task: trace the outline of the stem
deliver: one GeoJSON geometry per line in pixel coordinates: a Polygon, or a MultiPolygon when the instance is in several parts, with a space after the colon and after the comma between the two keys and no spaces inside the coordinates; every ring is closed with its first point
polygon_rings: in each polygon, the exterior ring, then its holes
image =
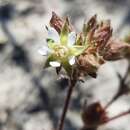
{"type": "Polygon", "coordinates": [[[61,116],[57,130],[63,130],[64,124],[65,119],[66,115],[69,105],[71,97],[73,90],[74,87],[76,83],[76,81],[70,79],[69,82],[69,87],[65,101],[64,108],[63,106],[63,111],[61,116]]]}
{"type": "Polygon", "coordinates": [[[121,96],[117,94],[117,95],[114,96],[111,101],[107,103],[107,104],[104,108],[105,110],[115,102],[115,101],[121,96]]]}
{"type": "Polygon", "coordinates": [[[123,112],[118,115],[115,116],[109,119],[104,122],[103,121],[103,125],[105,123],[107,123],[114,120],[127,115],[130,114],[130,110],[123,112]]]}
{"type": "Polygon", "coordinates": [[[127,84],[126,86],[125,81],[126,81],[128,76],[129,76],[130,64],[129,65],[127,69],[124,77],[122,78],[119,73],[118,76],[120,80],[119,90],[118,90],[117,94],[113,97],[111,101],[109,102],[108,103],[105,107],[104,109],[106,109],[111,105],[119,98],[126,93],[127,93],[128,90],[129,92],[129,88],[127,88],[127,84]]]}

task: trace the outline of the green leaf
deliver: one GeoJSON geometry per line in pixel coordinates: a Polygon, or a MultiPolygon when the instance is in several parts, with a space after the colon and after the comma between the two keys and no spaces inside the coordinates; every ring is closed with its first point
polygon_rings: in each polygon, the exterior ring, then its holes
{"type": "Polygon", "coordinates": [[[60,40],[61,44],[66,45],[67,45],[68,40],[69,28],[69,21],[67,17],[65,20],[65,22],[62,28],[60,36],[60,40]]]}
{"type": "Polygon", "coordinates": [[[84,44],[83,40],[83,36],[81,32],[77,37],[76,41],[76,45],[83,45],[84,44]]]}
{"type": "Polygon", "coordinates": [[[47,39],[48,47],[53,50],[55,47],[56,45],[57,47],[58,43],[56,43],[51,39],[47,39]]]}
{"type": "Polygon", "coordinates": [[[85,22],[83,25],[83,31],[84,37],[86,37],[89,30],[87,24],[85,22]]]}
{"type": "Polygon", "coordinates": [[[75,47],[74,45],[72,49],[71,47],[71,51],[72,55],[77,56],[84,52],[85,48],[84,46],[80,46],[76,45],[75,47]]]}
{"type": "Polygon", "coordinates": [[[50,55],[47,59],[45,63],[44,68],[46,68],[50,66],[49,63],[50,61],[54,61],[54,59],[52,55],[50,55]]]}

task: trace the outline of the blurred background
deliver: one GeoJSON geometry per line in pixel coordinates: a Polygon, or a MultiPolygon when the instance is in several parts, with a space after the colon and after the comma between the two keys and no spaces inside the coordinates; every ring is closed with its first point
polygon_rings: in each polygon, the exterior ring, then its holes
{"type": "MultiPolygon", "coordinates": [[[[59,15],[63,17],[67,15],[71,18],[72,23],[79,32],[81,30],[84,20],[88,20],[92,15],[97,14],[99,19],[110,19],[111,21],[115,36],[122,39],[130,32],[130,0],[0,0],[0,130],[52,130],[57,124],[62,111],[63,103],[66,94],[67,86],[67,82],[58,80],[54,68],[50,68],[43,70],[43,66],[46,58],[39,55],[37,51],[45,42],[46,35],[45,25],[48,25],[51,16],[51,12],[54,11],[59,15]]],[[[98,76],[95,80],[87,76],[85,83],[78,85],[77,86],[72,96],[72,101],[66,118],[65,127],[66,130],[75,130],[81,128],[83,124],[80,117],[81,109],[84,99],[88,99],[88,104],[99,100],[103,106],[108,103],[117,91],[119,84],[119,79],[117,75],[117,71],[122,76],[124,76],[127,70],[128,64],[127,60],[121,60],[116,62],[108,62],[99,69],[98,76]]],[[[103,130],[130,130],[130,116],[126,116],[102,126],[98,129],[103,130]]],[[[109,109],[108,114],[112,116],[117,114],[130,108],[130,96],[124,96],[112,105],[109,109]]]]}

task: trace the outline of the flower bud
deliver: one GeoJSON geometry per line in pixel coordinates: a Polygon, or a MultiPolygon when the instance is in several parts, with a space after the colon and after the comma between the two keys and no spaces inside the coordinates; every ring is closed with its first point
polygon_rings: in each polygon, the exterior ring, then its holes
{"type": "Polygon", "coordinates": [[[105,46],[109,40],[112,35],[112,28],[111,28],[109,20],[105,21],[104,20],[98,28],[97,30],[96,28],[94,35],[93,34],[93,39],[94,43],[97,43],[95,45],[97,48],[98,53],[101,55],[105,52],[103,50],[105,46]]]}
{"type": "Polygon", "coordinates": [[[83,76],[88,75],[86,74],[93,76],[91,77],[96,77],[96,73],[99,66],[100,65],[97,58],[94,54],[85,54],[85,53],[81,55],[77,58],[77,64],[79,71],[80,74],[78,75],[85,75],[83,76]]]}
{"type": "Polygon", "coordinates": [[[97,16],[95,15],[93,16],[92,16],[88,22],[87,21],[87,25],[86,22],[83,26],[83,32],[84,36],[86,36],[88,32],[94,28],[97,24],[97,16]]]}
{"type": "MultiPolygon", "coordinates": [[[[54,28],[55,28],[58,33],[60,33],[62,29],[63,25],[64,27],[64,21],[66,20],[62,20],[55,12],[52,12],[52,16],[50,21],[50,25],[54,28]]],[[[69,25],[69,30],[70,32],[73,31],[73,28],[69,21],[68,17],[67,17],[69,25]]]]}
{"type": "Polygon", "coordinates": [[[103,56],[104,59],[107,60],[117,60],[123,58],[129,54],[130,56],[130,45],[122,41],[118,40],[114,38],[111,38],[107,44],[105,48],[105,52],[103,56]]]}
{"type": "Polygon", "coordinates": [[[52,12],[52,16],[50,21],[50,25],[57,30],[58,33],[62,32],[61,31],[61,29],[64,23],[62,19],[54,12],[52,12]]]}
{"type": "Polygon", "coordinates": [[[85,127],[88,128],[92,128],[98,126],[107,120],[108,118],[106,111],[105,111],[99,102],[96,102],[88,106],[86,104],[83,108],[82,115],[82,120],[84,124],[85,127]]]}

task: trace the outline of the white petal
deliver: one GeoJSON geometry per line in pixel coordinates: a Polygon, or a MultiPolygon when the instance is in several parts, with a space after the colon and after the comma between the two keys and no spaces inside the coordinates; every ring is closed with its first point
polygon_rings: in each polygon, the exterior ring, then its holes
{"type": "Polygon", "coordinates": [[[68,39],[68,45],[70,46],[74,45],[74,44],[76,40],[76,33],[75,32],[71,32],[70,34],[69,32],[68,39]]]}
{"type": "Polygon", "coordinates": [[[48,27],[48,38],[53,40],[58,43],[60,42],[60,37],[58,33],[54,28],[50,27],[48,27]]]}
{"type": "Polygon", "coordinates": [[[59,62],[55,61],[52,61],[48,63],[53,67],[60,67],[61,64],[59,62]]]}
{"type": "Polygon", "coordinates": [[[48,55],[49,52],[50,54],[51,50],[46,46],[44,46],[38,50],[38,53],[44,56],[48,55]]]}
{"type": "Polygon", "coordinates": [[[69,58],[69,64],[72,65],[75,63],[75,56],[73,56],[69,58]]]}

